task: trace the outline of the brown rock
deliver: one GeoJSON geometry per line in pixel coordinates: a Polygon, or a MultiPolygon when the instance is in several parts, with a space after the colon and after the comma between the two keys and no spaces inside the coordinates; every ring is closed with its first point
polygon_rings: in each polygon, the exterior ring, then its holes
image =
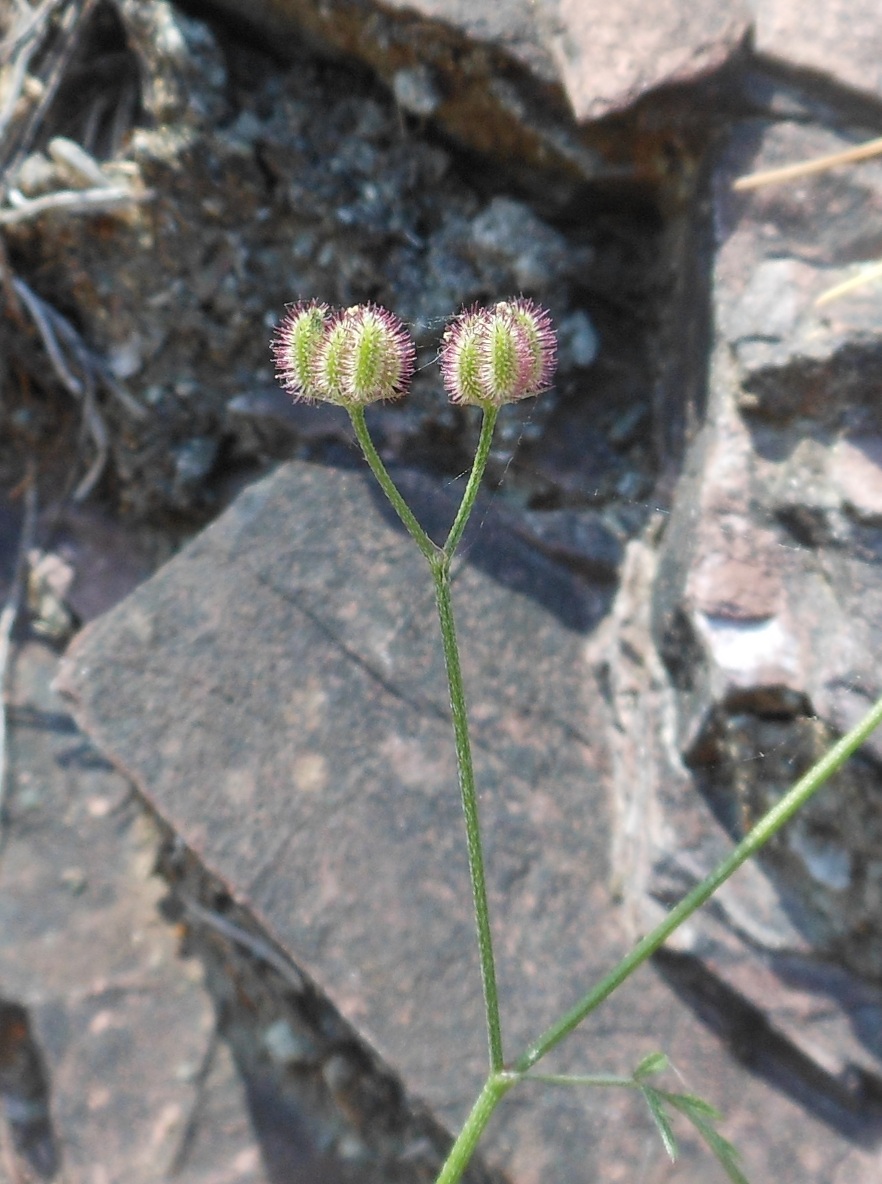
{"type": "MultiPolygon", "coordinates": [[[[64,684],[100,745],[129,771],[162,813],[400,1077],[414,1102],[421,1100],[451,1129],[461,1121],[482,1076],[485,1044],[440,653],[431,628],[431,596],[423,563],[362,475],[293,464],[244,493],[224,517],[121,606],[88,628],[65,661],[64,684]]],[[[604,720],[586,681],[583,648],[609,597],[535,555],[480,506],[455,583],[460,635],[472,713],[507,1044],[512,1051],[564,1007],[630,943],[609,880],[610,809],[603,787],[604,720]]],[[[791,1165],[775,1178],[830,1180],[840,1160],[857,1180],[873,1180],[869,1159],[721,1056],[712,1036],[688,1021],[684,1008],[648,971],[594,1016],[553,1062],[560,1069],[630,1065],[661,1042],[692,1084],[733,1110],[729,1132],[745,1146],[749,1170],[768,1177],[782,1153],[791,1165]]],[[[662,1152],[626,1096],[524,1090],[508,1099],[489,1130],[484,1153],[516,1182],[631,1178],[634,1162],[649,1162],[653,1178],[666,1179],[662,1152]]],[[[400,476],[422,519],[437,533],[452,511],[447,498],[423,479],[400,476]]],[[[763,1078],[792,1072],[791,1043],[781,1040],[787,1056],[758,1055],[753,1068],[763,1078]]],[[[687,1143],[677,1179],[706,1181],[707,1159],[687,1143]]],[[[725,837],[704,817],[705,844],[724,848],[725,837]]],[[[649,835],[639,804],[630,821],[637,841],[649,835]]],[[[751,1025],[737,1020],[737,1040],[751,1044],[751,1025]]],[[[631,736],[652,738],[644,722],[631,736]]]]}
{"type": "Polygon", "coordinates": [[[648,6],[637,0],[611,5],[586,3],[582,0],[558,0],[557,5],[545,4],[545,34],[572,109],[581,123],[619,112],[659,87],[689,84],[717,70],[733,57],[745,41],[749,25],[749,9],[740,3],[721,6],[708,2],[685,4],[672,0],[648,6]]]}
{"type": "Polygon", "coordinates": [[[295,40],[303,29],[325,47],[365,59],[402,99],[405,109],[432,116],[462,143],[512,162],[529,160],[542,167],[585,178],[621,175],[624,163],[608,138],[579,134],[569,114],[580,124],[623,112],[637,100],[662,87],[696,82],[717,71],[740,51],[749,28],[749,11],[740,1],[724,10],[710,3],[680,4],[677,0],[649,9],[637,2],[601,7],[574,0],[513,0],[478,6],[459,0],[398,0],[359,11],[346,4],[318,4],[311,0],[218,0],[218,6],[248,20],[282,42],[295,40]]]}
{"type": "MultiPolygon", "coordinates": [[[[346,431],[323,431],[296,414],[275,386],[268,342],[287,301],[309,295],[341,306],[369,298],[385,303],[410,323],[427,357],[435,356],[442,321],[475,300],[522,291],[553,303],[556,317],[569,311],[568,289],[592,262],[591,248],[576,248],[518,198],[482,196],[456,172],[449,152],[403,124],[397,104],[357,68],[322,61],[298,42],[288,68],[236,40],[225,55],[210,27],[154,0],[125,0],[108,30],[83,37],[86,65],[97,76],[121,62],[144,110],[144,120],[124,122],[121,99],[114,159],[91,167],[152,196],[98,222],[89,216],[32,218],[6,228],[23,276],[44,300],[70,311],[95,370],[97,410],[122,505],[142,519],[166,512],[206,517],[228,495],[223,483],[231,464],[252,465],[285,455],[325,456],[346,431]]],[[[387,412],[388,433],[400,447],[419,452],[444,435],[454,453],[466,427],[449,412],[435,369],[421,368],[407,412],[387,412]]],[[[33,337],[26,368],[41,384],[56,379],[35,331],[26,319],[0,324],[11,359],[33,337]]],[[[47,173],[49,191],[70,184],[47,156],[35,150],[20,166],[23,177],[47,173]]],[[[24,417],[32,433],[58,436],[57,414],[41,409],[24,417]]],[[[517,412],[508,424],[516,442],[526,412],[517,412]]],[[[564,356],[560,370],[562,382],[577,366],[564,356]]],[[[105,144],[98,138],[85,145],[100,157],[105,144]]],[[[71,392],[58,390],[63,406],[72,406],[71,392]]],[[[87,447],[84,465],[94,459],[94,440],[87,447]]],[[[110,89],[103,101],[110,107],[118,97],[110,89]]],[[[67,364],[80,375],[75,356],[67,364]]]]}
{"type": "Polygon", "coordinates": [[[56,651],[32,641],[17,650],[15,684],[10,700],[10,779],[7,785],[0,904],[0,978],[5,993],[28,1004],[31,1037],[40,1044],[41,1057],[0,1003],[0,1090],[19,1150],[49,1179],[56,1157],[62,1162],[56,1179],[84,1179],[97,1172],[106,1179],[159,1184],[177,1157],[187,1184],[208,1184],[222,1178],[236,1184],[264,1182],[259,1146],[246,1116],[242,1088],[227,1050],[221,1047],[202,1080],[198,1072],[215,1025],[211,1002],[191,963],[180,961],[177,934],[162,920],[155,906],[168,889],[152,872],[160,840],[155,822],[133,798],[129,784],[81,736],[50,685],[58,663],[56,651]],[[54,1144],[44,1124],[51,1111],[54,1144]],[[185,1129],[193,1117],[192,1137],[185,1140],[185,1129]]]}
{"type": "Polygon", "coordinates": [[[882,93],[882,21],[878,5],[872,0],[832,0],[828,3],[808,8],[794,0],[757,0],[753,5],[756,20],[755,43],[758,52],[794,68],[810,70],[856,92],[861,92],[878,100],[882,93]]]}
{"type": "MultiPolygon", "coordinates": [[[[625,738],[614,741],[616,778],[620,791],[616,846],[632,874],[624,881],[638,916],[654,916],[658,901],[671,902],[719,858],[720,823],[735,837],[743,834],[869,705],[882,689],[874,656],[882,643],[878,571],[879,410],[875,375],[882,345],[873,298],[865,291],[818,309],[813,298],[847,272],[845,263],[874,242],[882,173],[876,165],[741,195],[730,192],[735,174],[821,153],[835,137],[816,126],[747,122],[736,129],[716,177],[717,252],[713,275],[715,337],[705,420],[689,447],[658,557],[632,550],[606,642],[612,653],[594,652],[603,665],[618,735],[649,734],[638,759],[625,738]],[[648,834],[633,826],[635,815],[650,819],[648,834]]],[[[672,975],[699,1009],[738,1011],[729,991],[756,1007],[789,1043],[791,1077],[822,1082],[827,1104],[876,1124],[869,1098],[840,1092],[857,1068],[872,1083],[880,1079],[879,1043],[869,1030],[882,1021],[880,936],[876,919],[880,835],[875,823],[881,741],[876,735],[760,857],[721,891],[716,912],[701,916],[672,943],[689,956],[672,975]]]]}

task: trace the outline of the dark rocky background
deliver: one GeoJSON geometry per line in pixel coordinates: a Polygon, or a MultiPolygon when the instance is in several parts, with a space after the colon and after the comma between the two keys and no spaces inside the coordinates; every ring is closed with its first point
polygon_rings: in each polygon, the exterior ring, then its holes
{"type": "MultiPolygon", "coordinates": [[[[477,434],[474,418],[445,404],[433,360],[445,318],[462,305],[524,292],[549,306],[560,334],[560,370],[552,393],[506,410],[456,583],[481,782],[508,1049],[513,1053],[599,976],[881,692],[882,427],[879,283],[818,306],[817,296],[882,257],[882,163],[872,160],[750,192],[732,190],[738,175],[838,151],[881,135],[882,20],[874,4],[832,3],[811,14],[789,1],[593,5],[583,0],[322,0],[4,0],[0,12],[0,549],[9,589],[24,538],[27,590],[8,665],[0,879],[0,1092],[8,1105],[0,1173],[81,1181],[430,1181],[481,1080],[484,1046],[452,757],[427,575],[362,473],[344,415],[289,403],[273,383],[267,340],[287,300],[381,301],[411,324],[421,355],[412,397],[368,416],[377,442],[429,527],[442,531],[477,434]]],[[[751,1180],[876,1184],[882,1152],[882,743],[875,739],[812,806],[554,1060],[569,1071],[626,1071],[661,1046],[687,1085],[720,1106],[751,1180]]],[[[646,1115],[626,1095],[523,1090],[495,1118],[471,1178],[519,1183],[722,1180],[721,1172],[684,1130],[681,1161],[671,1167],[646,1115]]]]}

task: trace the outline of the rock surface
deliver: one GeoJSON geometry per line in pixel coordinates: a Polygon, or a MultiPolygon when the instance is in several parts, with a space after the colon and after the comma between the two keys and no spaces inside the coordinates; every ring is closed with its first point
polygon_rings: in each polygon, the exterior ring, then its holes
{"type": "MultiPolygon", "coordinates": [[[[88,628],[65,660],[62,683],[83,723],[208,867],[214,869],[407,1087],[413,1104],[424,1102],[448,1128],[460,1122],[480,1080],[484,1053],[480,998],[438,644],[429,628],[432,604],[423,562],[362,475],[293,464],[245,492],[222,518],[121,606],[88,628]]],[[[482,506],[455,581],[466,677],[469,686],[508,1047],[521,1045],[628,947],[608,864],[611,804],[604,792],[604,718],[591,694],[584,649],[609,601],[609,584],[594,587],[530,552],[482,506]]],[[[757,1178],[768,1177],[785,1144],[796,1159],[776,1179],[835,1178],[837,1166],[869,1181],[871,1160],[824,1127],[812,1127],[791,1103],[717,1058],[710,1035],[687,1025],[684,1006],[649,973],[605,1006],[555,1060],[557,1067],[631,1064],[660,1039],[690,1082],[715,1059],[716,1102],[733,1107],[735,1132],[765,1128],[744,1142],[757,1178]]],[[[636,1158],[648,1155],[653,1179],[667,1179],[662,1152],[626,1099],[568,1093],[514,1097],[492,1125],[485,1154],[515,1181],[629,1178],[636,1158]]],[[[436,532],[452,512],[447,493],[405,472],[401,481],[423,518],[436,532]]],[[[708,1162],[690,1145],[676,1179],[707,1179],[708,1162]]],[[[792,1074],[792,1063],[776,1049],[754,1065],[761,1077],[792,1074]]]]}
{"type": "Polygon", "coordinates": [[[177,1162],[180,1180],[192,1184],[257,1184],[263,1180],[260,1150],[249,1123],[241,1084],[226,1046],[217,1046],[210,1063],[204,1057],[215,1042],[211,1000],[200,980],[196,962],[180,963],[176,936],[156,910],[168,887],[152,872],[159,841],[157,827],[132,796],[130,784],[99,756],[77,729],[50,685],[58,655],[43,643],[31,642],[17,655],[15,688],[11,699],[14,772],[8,791],[0,888],[0,980],[5,994],[28,1002],[33,1030],[48,1068],[51,1112],[64,1180],[102,1179],[154,1184],[177,1162]]]}
{"type": "Polygon", "coordinates": [[[755,16],[755,44],[757,51],[793,69],[810,70],[831,81],[877,101],[882,97],[882,71],[880,65],[882,34],[878,22],[878,10],[871,0],[853,3],[848,0],[832,0],[821,9],[810,11],[790,0],[753,0],[752,6],[755,16]]]}
{"type": "Polygon", "coordinates": [[[569,137],[571,162],[591,176],[603,171],[601,156],[592,167],[587,149],[575,150],[578,141],[559,116],[562,96],[580,124],[622,112],[644,96],[665,86],[693,83],[718,70],[737,53],[747,34],[751,15],[745,4],[736,3],[724,9],[705,1],[687,6],[671,1],[649,9],[635,0],[609,7],[576,0],[510,0],[481,7],[455,0],[394,0],[356,18],[358,33],[354,37],[352,12],[346,4],[318,4],[310,0],[220,0],[225,9],[292,41],[301,27],[333,49],[364,58],[393,88],[404,71],[429,70],[438,99],[424,110],[472,146],[498,154],[492,136],[508,142],[507,155],[520,155],[534,135],[545,158],[556,156],[569,137]],[[549,108],[543,129],[538,98],[549,108]]]}
{"type": "MultiPolygon", "coordinates": [[[[115,159],[101,163],[106,146],[97,134],[86,144],[104,181],[123,179],[138,200],[114,215],[32,217],[6,227],[16,262],[37,296],[73,312],[83,347],[60,349],[76,382],[86,348],[96,386],[90,418],[90,463],[99,444],[113,470],[119,505],[143,520],[178,514],[205,519],[228,495],[228,474],[284,456],[328,457],[346,436],[339,424],[317,430],[277,390],[269,363],[268,339],[287,302],[307,294],[343,306],[369,298],[387,304],[413,326],[424,362],[434,357],[444,320],[464,306],[498,293],[522,292],[548,302],[577,347],[562,354],[559,398],[570,398],[597,354],[597,331],[584,304],[587,289],[630,294],[639,269],[622,244],[645,237],[639,209],[610,212],[602,230],[573,241],[491,177],[408,125],[386,90],[362,75],[315,59],[303,48],[284,71],[259,48],[180,14],[159,0],[125,0],[115,21],[84,38],[89,68],[99,73],[122,60],[128,86],[140,85],[137,117],[121,118],[115,159]]],[[[454,473],[463,468],[473,428],[440,399],[436,371],[421,366],[409,406],[382,413],[382,433],[398,455],[454,473]]],[[[645,326],[605,331],[606,368],[598,374],[598,400],[620,411],[635,394],[633,342],[645,326]],[[632,355],[626,369],[613,365],[619,351],[632,355]]],[[[542,411],[511,409],[503,423],[493,467],[501,477],[522,441],[537,441],[555,408],[550,398],[542,411]]],[[[71,183],[62,165],[35,147],[10,178],[33,201],[71,183]]],[[[23,349],[24,307],[8,344],[7,366],[20,368],[49,390],[57,377],[38,335],[23,349]]],[[[9,428],[20,443],[51,437],[58,421],[39,406],[9,428]]],[[[560,207],[559,189],[542,173],[535,174],[552,210],[560,207]]],[[[511,482],[543,487],[513,467],[511,482]]],[[[606,465],[615,481],[623,466],[613,454],[606,465]]],[[[47,132],[74,130],[58,121],[47,132]]]]}
{"type": "MultiPolygon", "coordinates": [[[[609,628],[613,655],[597,653],[607,680],[616,738],[620,854],[625,884],[642,926],[714,865],[722,852],[720,827],[739,838],[882,692],[875,660],[882,636],[878,605],[879,520],[875,499],[880,484],[877,379],[880,343],[877,293],[866,287],[819,308],[814,300],[878,250],[877,216],[882,173],[876,164],[741,195],[730,190],[736,175],[841,150],[853,137],[799,120],[767,119],[740,122],[716,164],[714,222],[717,241],[712,283],[714,332],[706,417],[689,449],[660,546],[649,550],[634,542],[609,628]],[[638,732],[651,738],[635,753],[631,738],[638,732]]],[[[877,735],[748,870],[674,944],[695,958],[684,979],[672,973],[685,991],[712,991],[715,978],[763,1011],[827,1100],[873,1139],[878,1137],[879,1028],[882,1024],[878,928],[880,743],[877,735]]]]}
{"type": "MultiPolygon", "coordinates": [[[[867,248],[882,190],[882,169],[872,163],[856,173],[733,201],[725,183],[749,155],[755,166],[768,167],[783,154],[810,157],[830,148],[830,135],[804,128],[753,125],[737,130],[721,167],[718,218],[720,241],[714,284],[718,338],[711,370],[707,421],[694,447],[693,470],[679,490],[662,554],[656,605],[656,634],[680,693],[680,745],[694,767],[709,763],[718,790],[726,781],[750,819],[823,750],[831,735],[851,728],[881,691],[874,655],[880,636],[877,559],[882,542],[875,500],[882,478],[876,374],[882,343],[871,293],[859,292],[817,309],[812,300],[845,273],[845,263],[867,248]],[[768,760],[754,784],[745,761],[750,749],[776,748],[789,733],[795,746],[774,776],[768,760]]],[[[769,859],[782,861],[815,921],[804,920],[813,948],[845,959],[857,972],[879,980],[874,932],[877,841],[872,832],[881,744],[871,737],[864,762],[855,762],[829,794],[809,806],[791,833],[789,855],[780,844],[769,859]],[[829,931],[829,916],[837,914],[836,936],[829,931]]]]}
{"type": "MultiPolygon", "coordinates": [[[[285,300],[301,295],[386,301],[414,325],[423,362],[432,361],[443,319],[460,304],[524,291],[548,302],[562,333],[557,392],[502,419],[491,466],[505,506],[483,510],[459,578],[512,1043],[560,1008],[701,874],[878,693],[882,500],[878,289],[867,286],[822,307],[814,299],[882,254],[880,166],[871,162],[747,195],[730,189],[737,174],[834,151],[878,134],[881,21],[874,6],[832,4],[809,15],[777,0],[746,10],[702,4],[592,8],[578,3],[253,3],[249,27],[185,16],[161,0],[99,3],[80,30],[59,9],[30,41],[8,38],[3,87],[26,81],[0,132],[4,234],[0,478],[18,487],[23,455],[38,456],[43,501],[95,487],[135,515],[173,525],[165,551],[274,457],[305,459],[243,495],[224,520],[79,642],[67,677],[84,722],[182,836],[162,848],[177,915],[199,953],[255,1119],[264,1166],[239,1114],[225,1119],[234,1171],[370,1182],[428,1180],[480,1077],[482,1035],[438,656],[421,622],[431,609],[418,566],[352,466],[351,433],[335,411],[289,405],[273,386],[265,342],[285,300]],[[125,187],[131,200],[99,214],[27,211],[83,185],[125,187]],[[305,1157],[277,1134],[282,1127],[314,1138],[305,1157]],[[72,40],[59,79],[52,75],[66,28],[72,40]]],[[[756,1178],[863,1184],[879,1177],[882,1004],[878,801],[879,739],[676,942],[568,1054],[573,1068],[630,1068],[656,1032],[692,1086],[713,1094],[756,1178]],[[747,1070],[721,1058],[719,1036],[747,1070]]],[[[70,1060],[47,1024],[41,974],[57,1002],[65,986],[30,934],[117,934],[129,903],[80,919],[52,879],[50,847],[31,842],[27,813],[14,815],[17,936],[3,950],[3,992],[27,1001],[63,1088],[59,1124],[95,1163],[95,1133],[135,1123],[134,1176],[148,1180],[162,1157],[141,1152],[162,1124],[128,1087],[77,1096],[77,1083],[121,1072],[122,1057],[70,1060]]],[[[565,1094],[512,1100],[491,1131],[487,1161],[518,1184],[558,1179],[668,1178],[671,1171],[626,1099],[565,1094]]],[[[433,522],[450,513],[445,488],[467,464],[476,423],[442,403],[434,368],[420,366],[412,400],[371,418],[383,454],[437,475],[404,478],[433,522]]],[[[92,616],[142,571],[111,536],[80,536],[34,562],[30,591],[41,629],[92,616]],[[67,563],[75,577],[67,609],[58,582],[67,563]]],[[[85,1018],[128,1041],[160,1013],[152,998],[85,1018]]],[[[73,798],[45,833],[78,847],[86,816],[73,798]]],[[[200,1015],[163,946],[163,987],[200,1015]]],[[[690,1144],[674,1179],[707,1179],[707,1160],[690,1144]]],[[[78,998],[63,996],[64,1016],[84,1014],[78,998]]],[[[170,1107],[191,1096],[169,1085],[170,1107]]]]}

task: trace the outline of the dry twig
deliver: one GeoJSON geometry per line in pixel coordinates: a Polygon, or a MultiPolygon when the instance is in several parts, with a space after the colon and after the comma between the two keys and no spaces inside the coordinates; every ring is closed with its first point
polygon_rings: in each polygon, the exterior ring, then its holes
{"type": "Polygon", "coordinates": [[[865,268],[860,273],[825,290],[815,301],[815,307],[821,307],[842,296],[846,295],[872,281],[882,277],[882,262],[877,262],[869,267],[865,268]]]}
{"type": "Polygon", "coordinates": [[[297,967],[268,943],[217,913],[204,907],[182,893],[177,893],[177,897],[192,917],[214,929],[229,940],[241,946],[272,968],[299,994],[304,990],[304,979],[297,967]]]}
{"type": "Polygon", "coordinates": [[[31,150],[38,130],[55,96],[78,46],[81,35],[97,4],[97,0],[84,0],[62,13],[61,20],[62,27],[58,42],[51,52],[47,77],[42,80],[42,92],[39,99],[24,126],[15,149],[5,166],[7,176],[14,176],[17,169],[31,150]]]}
{"type": "MultiPolygon", "coordinates": [[[[45,0],[35,9],[25,6],[0,48],[0,59],[13,63],[0,116],[0,196],[4,193],[11,208],[0,209],[0,227],[44,216],[96,215],[150,199],[153,195],[105,180],[98,165],[77,145],[56,137],[49,149],[91,182],[91,188],[62,190],[29,199],[10,188],[10,180],[28,152],[74,56],[82,34],[96,6],[98,0],[45,0]],[[39,100],[17,129],[12,126],[32,59],[38,50],[42,54],[39,100]]],[[[109,453],[109,436],[97,403],[96,386],[104,386],[133,417],[143,419],[147,414],[114,377],[105,362],[88,349],[72,325],[48,303],[36,295],[24,281],[2,268],[10,308],[25,308],[39,333],[53,370],[64,388],[83,404],[83,423],[95,449],[95,458],[74,492],[74,500],[83,500],[94,487],[105,468],[109,453]]]]}
{"type": "Polygon", "coordinates": [[[69,215],[93,215],[112,211],[132,204],[151,200],[155,193],[151,190],[138,191],[122,186],[105,185],[101,187],[79,190],[60,190],[31,199],[21,199],[15,206],[0,211],[0,225],[8,225],[29,220],[48,213],[61,213],[69,215]]]}
{"type": "MultiPolygon", "coordinates": [[[[882,155],[882,137],[841,151],[806,161],[742,176],[732,184],[735,191],[750,191],[767,185],[787,182],[826,171],[837,166],[857,163],[882,155]]],[[[862,270],[859,274],[825,290],[814,301],[815,308],[821,307],[849,293],[882,276],[882,261],[862,270]]]]}
{"type": "Polygon", "coordinates": [[[104,173],[99,163],[77,142],[65,136],[54,136],[47,146],[49,156],[55,161],[66,166],[94,187],[105,188],[112,188],[113,184],[104,173]]]}
{"type": "Polygon", "coordinates": [[[109,455],[109,438],[105,423],[98,409],[95,397],[95,384],[93,374],[87,370],[83,401],[84,425],[88,431],[96,451],[95,457],[90,467],[75,489],[72,496],[74,502],[82,502],[91,493],[104,471],[109,455]]]}
{"type": "Polygon", "coordinates": [[[93,375],[98,382],[121,403],[133,418],[145,420],[149,414],[118,381],[112,374],[104,360],[96,353],[88,347],[70,321],[49,304],[41,301],[42,306],[52,319],[58,336],[64,340],[76,359],[78,365],[83,372],[93,375]]]}
{"type": "Polygon", "coordinates": [[[2,143],[13,117],[18,103],[21,97],[32,56],[39,47],[39,41],[23,41],[15,55],[15,59],[9,79],[6,98],[0,113],[0,143],[2,143]]]}
{"type": "Polygon", "coordinates": [[[24,44],[42,30],[55,9],[68,2],[68,0],[44,0],[43,4],[33,9],[26,5],[20,7],[21,21],[9,34],[0,45],[0,63],[10,60],[20,48],[24,44]]]}
{"type": "Polygon", "coordinates": [[[29,460],[26,473],[24,495],[24,514],[14,569],[6,602],[0,614],[0,842],[6,819],[5,799],[8,775],[7,768],[7,676],[11,646],[12,633],[19,613],[25,579],[28,554],[33,545],[37,514],[37,488],[34,461],[29,460]]]}
{"type": "Polygon", "coordinates": [[[809,175],[826,171],[835,166],[860,162],[882,154],[882,137],[842,151],[813,159],[778,168],[745,175],[734,181],[733,188],[737,191],[747,191],[767,185],[790,181],[809,175]]]}
{"type": "Polygon", "coordinates": [[[89,349],[70,322],[47,302],[43,300],[19,277],[12,276],[12,289],[26,308],[38,330],[55,373],[64,388],[82,403],[84,422],[96,451],[96,458],[72,495],[75,501],[83,501],[92,490],[104,471],[109,454],[109,435],[96,401],[96,386],[99,382],[122,403],[133,417],[143,420],[147,413],[112,376],[104,362],[89,349]]]}
{"type": "Polygon", "coordinates": [[[12,285],[17,295],[24,304],[39,332],[48,356],[58,378],[68,392],[79,399],[83,392],[83,384],[74,374],[68,365],[57,339],[53,322],[60,315],[32,291],[28,285],[18,277],[12,277],[12,285]]]}

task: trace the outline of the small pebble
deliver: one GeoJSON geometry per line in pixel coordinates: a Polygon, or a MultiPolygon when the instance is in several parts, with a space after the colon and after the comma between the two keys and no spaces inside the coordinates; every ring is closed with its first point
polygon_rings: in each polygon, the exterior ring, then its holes
{"type": "Polygon", "coordinates": [[[392,86],[395,98],[400,107],[411,114],[423,117],[431,116],[440,106],[442,99],[432,72],[426,65],[420,64],[413,67],[399,70],[394,74],[392,86]]]}

